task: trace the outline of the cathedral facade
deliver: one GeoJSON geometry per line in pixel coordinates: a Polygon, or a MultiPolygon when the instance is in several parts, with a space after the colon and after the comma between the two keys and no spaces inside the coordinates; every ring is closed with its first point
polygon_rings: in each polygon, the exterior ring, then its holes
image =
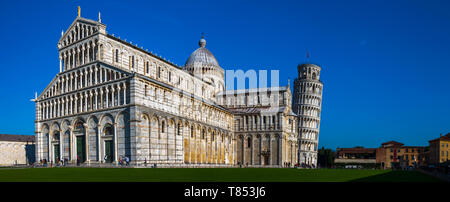
{"type": "Polygon", "coordinates": [[[121,159],[128,157],[132,165],[162,164],[167,165],[237,165],[272,166],[293,165],[298,162],[298,118],[291,110],[291,91],[289,86],[225,91],[225,74],[214,56],[206,47],[206,40],[202,38],[199,42],[199,48],[189,56],[184,66],[178,66],[133,44],[107,33],[105,24],[101,22],[100,14],[97,21],[84,18],[79,15],[62,35],[58,43],[60,71],[43,91],[35,100],[36,108],[36,161],[57,162],[62,160],[87,164],[117,164],[121,159]]]}

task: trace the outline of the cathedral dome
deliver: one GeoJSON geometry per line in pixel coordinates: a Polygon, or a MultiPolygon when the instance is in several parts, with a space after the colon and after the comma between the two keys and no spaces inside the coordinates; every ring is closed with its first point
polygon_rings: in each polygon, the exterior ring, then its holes
{"type": "Polygon", "coordinates": [[[190,55],[185,64],[185,68],[199,67],[210,66],[219,66],[219,65],[215,57],[209,50],[205,48],[206,44],[206,40],[202,37],[202,38],[199,42],[199,48],[197,49],[190,55]]]}
{"type": "Polygon", "coordinates": [[[206,44],[206,40],[202,37],[199,41],[199,46],[189,57],[184,65],[184,69],[193,75],[212,85],[216,87],[216,91],[218,92],[224,89],[225,87],[224,70],[220,66],[215,57],[209,50],[205,48],[206,44]]]}

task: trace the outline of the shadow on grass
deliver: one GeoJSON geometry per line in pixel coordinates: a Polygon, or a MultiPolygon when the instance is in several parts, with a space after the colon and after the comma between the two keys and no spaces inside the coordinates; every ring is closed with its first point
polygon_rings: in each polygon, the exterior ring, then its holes
{"type": "Polygon", "coordinates": [[[362,178],[351,180],[348,182],[443,182],[441,180],[431,176],[421,173],[417,171],[391,171],[389,172],[362,178]]]}

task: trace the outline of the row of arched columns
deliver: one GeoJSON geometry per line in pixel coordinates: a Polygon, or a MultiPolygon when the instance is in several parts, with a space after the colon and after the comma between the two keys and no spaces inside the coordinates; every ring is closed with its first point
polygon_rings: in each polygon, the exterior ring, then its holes
{"type": "MultiPolygon", "coordinates": [[[[237,154],[236,159],[236,163],[242,165],[282,165],[282,153],[283,141],[279,134],[244,134],[242,135],[238,135],[236,144],[237,144],[236,152],[237,154]]],[[[294,144],[294,147],[288,148],[287,155],[288,153],[291,155],[296,153],[297,150],[294,144]]],[[[296,160],[296,157],[291,159],[292,160],[296,160]]]]}
{"type": "Polygon", "coordinates": [[[151,115],[145,113],[141,115],[141,120],[138,126],[141,130],[138,142],[142,142],[138,147],[142,152],[136,159],[142,163],[145,160],[152,162],[167,163],[205,164],[233,164],[233,140],[232,133],[221,129],[212,127],[183,119],[176,118],[172,118],[162,115],[151,115]]]}
{"type": "Polygon", "coordinates": [[[82,163],[86,162],[90,163],[95,162],[99,163],[112,162],[117,162],[120,157],[131,154],[131,149],[130,144],[124,146],[129,139],[129,131],[126,126],[128,114],[124,111],[114,115],[108,113],[101,115],[92,115],[85,119],[81,117],[53,121],[48,123],[44,123],[40,126],[40,130],[37,134],[37,161],[44,160],[55,163],[61,160],[67,160],[73,163],[78,162],[82,163]]]}
{"type": "Polygon", "coordinates": [[[301,143],[300,149],[306,151],[317,151],[317,142],[313,140],[310,140],[306,139],[304,140],[300,140],[300,145],[301,143]]]}
{"type": "Polygon", "coordinates": [[[299,77],[297,78],[302,79],[307,79],[318,80],[320,77],[320,67],[315,65],[309,64],[303,64],[305,65],[301,65],[298,67],[299,77]]]}
{"type": "Polygon", "coordinates": [[[140,114],[138,121],[131,121],[125,112],[121,112],[117,115],[107,113],[100,115],[89,115],[88,118],[78,117],[42,123],[38,135],[38,158],[55,161],[66,158],[73,162],[79,158],[83,162],[117,162],[120,158],[129,157],[132,162],[137,164],[152,163],[175,163],[198,164],[234,164],[234,140],[232,132],[188,120],[162,115],[146,113],[140,114]]]}
{"type": "Polygon", "coordinates": [[[99,47],[100,47],[97,40],[92,39],[87,41],[83,43],[78,44],[77,46],[66,49],[61,51],[59,59],[60,59],[60,69],[63,71],[69,70],[96,60],[100,58],[100,54],[99,47]]]}
{"type": "Polygon", "coordinates": [[[320,95],[304,94],[302,94],[295,98],[296,99],[298,99],[297,104],[305,104],[314,105],[320,107],[321,105],[321,99],[322,99],[320,95]]]}
{"type": "Polygon", "coordinates": [[[191,119],[221,128],[225,128],[231,131],[232,121],[233,117],[231,113],[225,111],[214,106],[204,103],[203,100],[199,100],[175,91],[147,82],[143,82],[142,88],[138,88],[138,94],[142,96],[142,104],[155,109],[191,119]]]}
{"type": "Polygon", "coordinates": [[[235,95],[231,94],[220,95],[218,102],[225,106],[233,108],[243,106],[280,106],[286,105],[288,102],[289,96],[285,96],[283,92],[275,91],[271,92],[264,93],[266,92],[247,94],[239,94],[235,95]]]}
{"type": "Polygon", "coordinates": [[[236,131],[247,131],[266,130],[278,130],[283,127],[281,118],[282,114],[267,115],[263,114],[259,114],[255,115],[242,115],[235,119],[236,120],[235,127],[236,131]]]}
{"type": "Polygon", "coordinates": [[[121,78],[125,77],[125,74],[108,68],[103,67],[99,65],[91,65],[79,69],[61,74],[57,79],[54,85],[47,90],[42,99],[44,99],[77,90],[113,80],[121,79],[121,78]]]}
{"type": "Polygon", "coordinates": [[[39,102],[39,108],[41,116],[39,118],[44,120],[63,116],[72,115],[85,112],[102,109],[124,105],[128,103],[127,96],[127,85],[126,81],[121,81],[123,82],[115,83],[87,90],[77,92],[77,93],[62,96],[45,100],[39,102]]]}
{"type": "Polygon", "coordinates": [[[298,126],[302,128],[309,128],[318,129],[320,125],[320,118],[314,117],[303,116],[299,116],[299,122],[298,126]]]}
{"type": "Polygon", "coordinates": [[[320,118],[320,114],[321,110],[320,107],[312,105],[301,105],[297,107],[297,114],[301,114],[300,115],[313,117],[320,118]]]}
{"type": "Polygon", "coordinates": [[[300,82],[298,86],[299,86],[299,92],[302,93],[310,93],[320,95],[322,95],[322,89],[323,85],[322,84],[317,82],[313,82],[303,81],[304,82],[300,82]]]}
{"type": "Polygon", "coordinates": [[[301,166],[308,165],[313,167],[313,168],[317,167],[317,152],[304,151],[302,150],[299,156],[299,162],[301,166]]]}
{"type": "Polygon", "coordinates": [[[302,140],[312,141],[317,143],[318,141],[319,130],[318,129],[308,128],[304,128],[304,127],[299,129],[299,139],[302,140]]]}

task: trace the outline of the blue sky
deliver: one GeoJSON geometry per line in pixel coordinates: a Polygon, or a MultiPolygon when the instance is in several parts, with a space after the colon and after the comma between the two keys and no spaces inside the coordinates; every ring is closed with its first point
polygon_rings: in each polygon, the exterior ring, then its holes
{"type": "Polygon", "coordinates": [[[292,83],[297,74],[297,64],[304,62],[307,50],[311,55],[310,61],[323,67],[321,78],[324,83],[324,92],[320,138],[320,145],[331,148],[356,146],[377,147],[384,141],[395,140],[410,145],[427,145],[429,140],[450,131],[450,11],[449,1],[272,1],[112,1],[4,1],[0,9],[1,39],[0,70],[0,88],[2,95],[0,102],[0,133],[13,134],[34,134],[34,103],[30,101],[36,90],[39,94],[59,71],[58,51],[56,45],[62,30],[67,29],[77,15],[77,5],[82,6],[81,16],[96,20],[100,10],[102,14],[102,22],[107,25],[107,31],[153,51],[182,66],[192,51],[196,49],[201,32],[205,32],[207,47],[216,57],[223,69],[280,69],[280,85],[286,85],[289,77],[292,83]]]}

